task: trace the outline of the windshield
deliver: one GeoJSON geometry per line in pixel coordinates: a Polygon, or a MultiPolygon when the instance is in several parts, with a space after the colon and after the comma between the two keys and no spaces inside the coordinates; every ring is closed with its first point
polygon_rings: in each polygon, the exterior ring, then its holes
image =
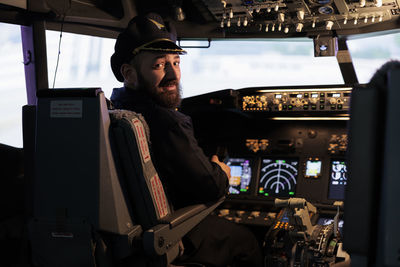
{"type": "Polygon", "coordinates": [[[188,49],[188,55],[183,57],[182,78],[185,97],[228,88],[236,89],[245,87],[266,86],[305,85],[330,84],[343,84],[343,79],[337,62],[335,57],[314,57],[313,40],[307,40],[305,41],[215,41],[211,43],[211,47],[207,49],[188,49]]]}
{"type": "MultiPolygon", "coordinates": [[[[336,57],[313,57],[313,43],[312,39],[298,40],[283,40],[253,40],[249,41],[227,40],[212,41],[211,47],[206,49],[194,48],[185,48],[189,54],[182,56],[181,62],[183,97],[188,97],[229,88],[236,89],[246,87],[271,86],[312,85],[344,84],[336,57]]],[[[60,57],[56,80],[55,87],[101,87],[107,97],[111,96],[112,88],[123,86],[115,78],[110,67],[110,57],[113,53],[115,40],[111,39],[67,33],[63,33],[60,57]]],[[[375,70],[388,60],[400,57],[400,34],[390,34],[381,36],[352,40],[347,41],[360,83],[367,83],[375,70]]],[[[47,31],[47,43],[49,79],[49,86],[53,86],[54,76],[58,52],[59,32],[53,31],[47,31]]],[[[208,43],[195,41],[185,42],[180,45],[203,45],[208,43]]]]}
{"type": "MultiPolygon", "coordinates": [[[[181,62],[183,93],[183,98],[228,88],[236,88],[258,86],[337,84],[342,84],[343,80],[335,57],[325,57],[313,58],[313,40],[299,41],[245,41],[226,40],[222,41],[213,41],[209,49],[190,48],[186,49],[189,54],[182,56],[181,62]]],[[[62,38],[60,58],[56,79],[55,87],[101,87],[107,96],[110,97],[112,88],[123,86],[115,78],[111,70],[109,61],[114,49],[115,40],[68,33],[63,33],[62,38]]],[[[49,84],[51,88],[53,84],[58,52],[59,32],[53,31],[46,31],[49,74],[49,84]]],[[[190,42],[190,45],[204,45],[204,42],[190,42]]]]}

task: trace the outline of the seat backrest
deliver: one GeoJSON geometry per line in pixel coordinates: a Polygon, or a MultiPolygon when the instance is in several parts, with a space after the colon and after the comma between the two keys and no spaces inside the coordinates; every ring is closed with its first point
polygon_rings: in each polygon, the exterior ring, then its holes
{"type": "Polygon", "coordinates": [[[400,219],[397,215],[398,205],[398,190],[400,186],[400,181],[398,173],[400,142],[400,126],[399,122],[400,112],[398,101],[400,97],[400,61],[389,61],[378,70],[367,85],[353,88],[351,103],[351,120],[349,126],[349,144],[348,149],[349,175],[346,187],[344,221],[344,249],[351,254],[351,266],[399,266],[400,238],[400,231],[399,227],[400,219]]]}
{"type": "MultiPolygon", "coordinates": [[[[55,89],[39,91],[36,120],[35,159],[35,175],[33,187],[33,219],[29,222],[30,241],[32,245],[32,252],[33,262],[40,266],[95,266],[95,259],[91,256],[94,252],[94,233],[102,232],[109,233],[121,239],[130,240],[131,236],[141,232],[140,226],[135,224],[132,217],[130,204],[123,189],[115,168],[109,141],[109,129],[110,121],[104,94],[98,89],[55,89]]],[[[127,248],[119,250],[119,257],[124,257],[131,253],[129,246],[130,242],[126,241],[127,248]]]]}
{"type": "Polygon", "coordinates": [[[111,124],[111,134],[114,145],[114,157],[118,166],[119,176],[123,178],[127,186],[127,190],[133,207],[133,211],[138,223],[146,230],[158,224],[159,220],[171,214],[171,209],[162,184],[151,159],[151,152],[148,144],[149,136],[149,130],[147,124],[141,115],[131,111],[123,110],[114,110],[110,112],[111,124]]]}
{"type": "MultiPolygon", "coordinates": [[[[147,123],[141,115],[131,111],[123,110],[110,110],[111,123],[110,132],[111,144],[115,161],[120,179],[124,184],[129,200],[132,206],[133,215],[136,224],[140,225],[144,231],[153,231],[152,228],[159,226],[162,220],[172,215],[170,206],[161,181],[153,164],[149,144],[149,129],[147,123]]],[[[165,266],[179,255],[179,241],[182,236],[174,233],[170,243],[167,237],[160,237],[166,241],[162,246],[153,243],[154,236],[150,237],[150,242],[145,243],[150,245],[144,247],[146,253],[152,261],[152,266],[165,266]],[[155,253],[154,245],[167,248],[159,254],[155,253]]],[[[169,227],[169,222],[163,224],[169,227]]],[[[167,236],[172,233],[168,230],[167,236]]]]}

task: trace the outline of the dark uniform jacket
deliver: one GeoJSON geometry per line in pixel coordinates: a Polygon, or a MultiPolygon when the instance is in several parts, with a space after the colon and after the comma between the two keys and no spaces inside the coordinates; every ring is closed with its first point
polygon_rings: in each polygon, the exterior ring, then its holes
{"type": "MultiPolygon", "coordinates": [[[[178,111],[161,107],[152,101],[148,95],[140,90],[134,90],[125,87],[114,89],[111,98],[115,108],[131,110],[143,115],[150,128],[150,139],[154,162],[156,168],[174,208],[180,208],[191,204],[208,202],[217,200],[227,192],[228,180],[226,175],[218,164],[211,162],[203,153],[194,136],[191,119],[178,111]]],[[[185,245],[185,253],[182,257],[184,261],[201,263],[213,266],[262,266],[262,259],[261,252],[256,239],[252,233],[244,227],[213,215],[209,215],[186,235],[183,241],[185,245]]]]}
{"type": "Polygon", "coordinates": [[[153,153],[154,163],[174,208],[178,208],[197,203],[203,203],[216,200],[225,195],[228,184],[227,176],[217,163],[211,162],[209,158],[205,156],[202,150],[199,146],[194,136],[191,118],[175,110],[162,107],[158,105],[143,91],[123,87],[121,88],[115,88],[112,93],[111,100],[115,108],[131,110],[143,115],[150,129],[150,136],[151,148],[153,153]]]}

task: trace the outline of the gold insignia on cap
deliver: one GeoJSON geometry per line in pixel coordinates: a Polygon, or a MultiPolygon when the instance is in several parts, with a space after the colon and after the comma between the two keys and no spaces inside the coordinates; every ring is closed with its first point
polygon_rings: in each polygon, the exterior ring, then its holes
{"type": "Polygon", "coordinates": [[[164,48],[150,47],[146,47],[154,43],[155,43],[163,41],[167,41],[175,44],[176,43],[171,40],[166,38],[159,38],[161,39],[156,39],[147,43],[144,44],[136,48],[132,51],[133,56],[134,55],[138,54],[141,50],[154,51],[174,52],[175,52],[183,54],[186,54],[186,51],[181,48],[177,47],[178,48],[164,48]]]}
{"type": "Polygon", "coordinates": [[[149,22],[150,21],[155,25],[156,25],[157,28],[161,30],[161,29],[165,27],[164,25],[152,19],[148,18],[149,22]]]}

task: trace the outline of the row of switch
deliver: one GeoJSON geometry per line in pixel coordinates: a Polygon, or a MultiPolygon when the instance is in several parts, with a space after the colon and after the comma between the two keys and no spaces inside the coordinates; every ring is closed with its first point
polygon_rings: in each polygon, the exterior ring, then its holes
{"type": "MultiPolygon", "coordinates": [[[[330,104],[330,109],[333,110],[339,110],[343,109],[343,105],[341,104],[332,104],[331,106],[330,104]]],[[[307,104],[303,105],[303,107],[304,110],[308,110],[310,107],[312,111],[317,109],[317,105],[310,105],[307,104]]],[[[282,109],[285,110],[293,110],[294,105],[282,105],[282,109]]],[[[326,105],[322,104],[318,106],[320,110],[324,110],[326,105]]],[[[275,107],[275,109],[279,109],[279,107],[275,107]]]]}
{"type": "Polygon", "coordinates": [[[254,220],[254,223],[259,223],[263,224],[272,222],[276,217],[276,213],[270,212],[251,211],[235,210],[226,209],[222,209],[216,212],[218,216],[237,223],[250,223],[254,220]]]}

